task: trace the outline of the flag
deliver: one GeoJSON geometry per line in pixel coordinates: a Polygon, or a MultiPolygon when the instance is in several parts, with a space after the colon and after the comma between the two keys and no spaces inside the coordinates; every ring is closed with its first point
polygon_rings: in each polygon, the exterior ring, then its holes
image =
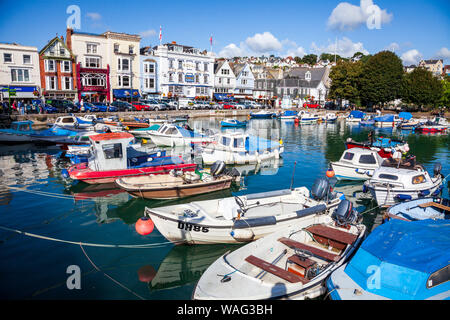
{"type": "Polygon", "coordinates": [[[160,26],[159,40],[161,41],[162,39],[162,27],[160,26]]]}
{"type": "Polygon", "coordinates": [[[210,43],[212,47],[212,45],[213,39],[211,34],[210,38],[210,43]]]}

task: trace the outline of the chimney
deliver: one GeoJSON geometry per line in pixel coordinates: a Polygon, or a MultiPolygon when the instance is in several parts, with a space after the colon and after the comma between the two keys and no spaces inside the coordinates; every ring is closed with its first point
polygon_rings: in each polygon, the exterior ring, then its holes
{"type": "Polygon", "coordinates": [[[66,45],[71,52],[72,50],[71,35],[72,35],[73,29],[72,29],[68,27],[66,33],[66,45]]]}

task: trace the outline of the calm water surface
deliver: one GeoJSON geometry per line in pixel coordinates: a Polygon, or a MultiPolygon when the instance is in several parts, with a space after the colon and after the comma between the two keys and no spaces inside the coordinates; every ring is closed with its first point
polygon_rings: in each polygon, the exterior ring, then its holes
{"type": "MultiPolygon", "coordinates": [[[[0,227],[6,227],[47,237],[74,242],[72,244],[28,236],[0,229],[0,298],[8,299],[190,299],[195,284],[206,268],[226,251],[237,249],[239,245],[221,245],[173,246],[155,229],[149,236],[141,236],[135,232],[134,223],[142,216],[145,206],[154,207],[177,203],[182,201],[154,201],[131,198],[126,192],[112,188],[105,190],[81,183],[74,184],[61,178],[61,169],[70,165],[57,147],[37,147],[33,145],[0,146],[0,227]],[[73,264],[81,269],[81,289],[69,290],[66,283],[69,276],[66,269],[73,264]],[[127,248],[80,245],[79,243],[110,245],[152,245],[146,248],[127,248]]],[[[263,164],[259,167],[245,165],[238,168],[245,176],[242,180],[240,189],[190,198],[183,202],[276,190],[289,188],[293,177],[294,187],[303,186],[310,188],[317,177],[323,177],[330,161],[338,160],[345,148],[344,143],[349,136],[358,141],[366,141],[369,128],[346,124],[342,121],[335,124],[296,125],[292,122],[276,120],[251,120],[246,131],[267,138],[282,139],[286,148],[281,160],[263,164]]],[[[400,137],[408,141],[411,151],[431,174],[435,162],[442,162],[444,176],[450,174],[450,139],[448,135],[423,135],[400,132],[391,128],[375,128],[378,136],[400,137]]],[[[362,183],[352,184],[337,184],[335,190],[342,191],[356,205],[358,212],[364,212],[377,206],[362,193],[362,183]]],[[[217,118],[206,118],[188,122],[192,128],[211,128],[219,130],[217,118]]],[[[376,209],[363,214],[364,222],[370,229],[379,222],[380,211],[376,209]]],[[[443,195],[448,197],[447,184],[443,195]]],[[[175,154],[184,150],[174,150],[175,154]]],[[[191,154],[183,154],[189,159],[191,154]]]]}

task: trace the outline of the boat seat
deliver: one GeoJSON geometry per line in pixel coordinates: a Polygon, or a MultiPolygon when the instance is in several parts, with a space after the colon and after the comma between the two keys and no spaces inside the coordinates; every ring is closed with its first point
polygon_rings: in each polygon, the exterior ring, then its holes
{"type": "Polygon", "coordinates": [[[252,255],[251,255],[244,259],[249,263],[258,267],[265,271],[275,275],[291,283],[296,283],[301,282],[306,284],[307,280],[302,278],[301,277],[283,269],[269,262],[263,260],[252,255]]]}
{"type": "Polygon", "coordinates": [[[315,226],[311,226],[306,229],[307,230],[313,234],[333,240],[346,244],[350,244],[354,243],[357,238],[357,235],[356,235],[343,231],[328,227],[324,225],[313,225],[315,226]]]}
{"type": "Polygon", "coordinates": [[[433,202],[435,201],[430,201],[430,202],[419,204],[418,206],[422,208],[433,207],[446,211],[450,212],[450,207],[444,205],[439,203],[433,202]]]}
{"type": "Polygon", "coordinates": [[[277,240],[280,241],[280,242],[292,248],[303,250],[307,251],[320,258],[323,259],[330,261],[338,261],[340,258],[340,256],[336,254],[331,253],[316,247],[305,244],[283,237],[277,240]]]}
{"type": "Polygon", "coordinates": [[[317,262],[311,259],[307,258],[303,258],[295,254],[287,258],[288,263],[290,263],[290,266],[288,266],[288,271],[298,275],[306,279],[307,274],[309,270],[317,265],[317,262]]]}

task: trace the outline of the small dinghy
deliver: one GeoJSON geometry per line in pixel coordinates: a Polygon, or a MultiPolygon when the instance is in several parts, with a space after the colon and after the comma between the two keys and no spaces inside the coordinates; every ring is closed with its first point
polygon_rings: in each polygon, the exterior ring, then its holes
{"type": "Polygon", "coordinates": [[[325,215],[313,215],[246,245],[224,255],[215,261],[202,275],[193,292],[193,299],[204,300],[210,300],[214,299],[225,300],[290,299],[302,299],[318,297],[326,292],[325,281],[330,274],[346,262],[356,250],[362,241],[365,234],[366,227],[359,223],[360,218],[349,200],[343,200],[333,214],[325,215]]]}
{"type": "Polygon", "coordinates": [[[335,174],[336,179],[341,180],[365,180],[370,179],[376,169],[379,168],[384,160],[377,152],[369,149],[357,148],[350,148],[352,149],[345,150],[338,162],[331,162],[331,166],[335,174]]]}
{"type": "Polygon", "coordinates": [[[228,171],[224,173],[214,171],[210,173],[205,171],[201,171],[178,173],[173,169],[168,175],[149,175],[145,176],[120,178],[115,181],[118,186],[126,191],[132,196],[147,199],[176,199],[227,189],[231,187],[232,182],[239,179],[239,173],[235,170],[232,172],[228,171]]]}
{"type": "Polygon", "coordinates": [[[140,138],[150,139],[151,135],[153,132],[158,130],[158,129],[162,126],[158,124],[154,124],[147,128],[137,128],[132,130],[128,130],[128,132],[134,135],[135,137],[140,138]]]}
{"type": "Polygon", "coordinates": [[[440,163],[436,163],[434,170],[434,175],[432,178],[421,164],[416,163],[415,157],[411,156],[403,161],[399,162],[391,158],[386,160],[382,163],[381,167],[376,170],[370,180],[366,181],[363,186],[363,191],[369,191],[379,206],[385,207],[394,205],[401,202],[422,198],[429,196],[439,196],[442,191],[442,187],[443,177],[441,173],[442,167],[440,163]]]}
{"type": "Polygon", "coordinates": [[[254,113],[252,111],[250,114],[251,119],[270,119],[276,117],[276,113],[262,110],[259,111],[254,113]]]}
{"type": "Polygon", "coordinates": [[[327,123],[334,123],[336,122],[338,118],[336,114],[334,113],[326,113],[325,115],[321,117],[321,121],[327,123]]]}
{"type": "Polygon", "coordinates": [[[359,122],[360,126],[371,126],[375,125],[375,121],[373,117],[373,116],[370,115],[365,117],[359,122]]]}
{"type": "Polygon", "coordinates": [[[394,219],[398,219],[408,221],[413,221],[429,219],[450,219],[450,199],[440,198],[430,198],[429,197],[409,201],[397,204],[388,208],[384,216],[386,220],[394,219]]]}
{"type": "Polygon", "coordinates": [[[450,225],[447,220],[427,220],[411,222],[394,219],[377,227],[368,235],[348,264],[343,265],[333,272],[326,283],[329,295],[334,300],[448,300],[450,296],[450,225]]]}
{"type": "Polygon", "coordinates": [[[228,118],[223,120],[220,122],[221,127],[246,127],[247,125],[247,121],[239,121],[235,119],[232,119],[228,118]]]}
{"type": "Polygon", "coordinates": [[[150,216],[160,233],[167,239],[175,243],[201,244],[224,243],[235,243],[253,241],[268,234],[287,227],[301,220],[328,213],[330,209],[336,207],[341,201],[342,194],[331,194],[328,179],[318,179],[310,191],[305,187],[254,194],[195,202],[171,206],[145,209],[146,215],[150,216]]]}

